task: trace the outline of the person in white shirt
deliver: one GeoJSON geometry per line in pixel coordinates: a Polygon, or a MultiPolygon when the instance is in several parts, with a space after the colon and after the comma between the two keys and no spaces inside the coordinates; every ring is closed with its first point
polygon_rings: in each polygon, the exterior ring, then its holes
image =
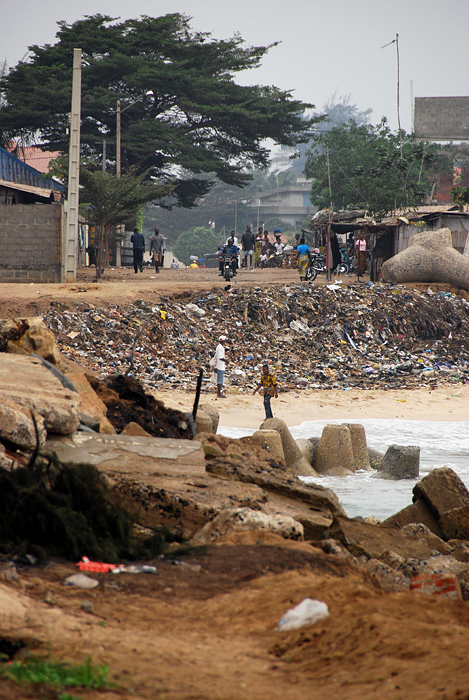
{"type": "Polygon", "coordinates": [[[222,391],[223,387],[223,383],[225,367],[226,360],[225,359],[225,350],[226,336],[222,334],[219,338],[219,343],[216,348],[215,355],[216,362],[215,367],[216,372],[217,376],[217,398],[226,398],[222,391]]]}

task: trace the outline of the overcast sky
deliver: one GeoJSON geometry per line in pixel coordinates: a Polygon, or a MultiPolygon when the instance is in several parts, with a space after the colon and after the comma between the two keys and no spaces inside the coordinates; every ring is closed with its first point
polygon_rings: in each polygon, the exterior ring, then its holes
{"type": "Polygon", "coordinates": [[[215,39],[226,39],[239,32],[248,45],[266,45],[278,41],[283,43],[270,50],[259,69],[240,75],[236,80],[243,84],[267,84],[294,91],[295,98],[315,104],[319,110],[333,93],[338,96],[349,95],[361,111],[371,107],[373,124],[386,115],[392,128],[397,128],[396,88],[397,82],[396,44],[381,49],[399,33],[401,126],[409,132],[411,128],[411,80],[414,96],[469,96],[468,48],[469,0],[294,0],[234,0],[227,2],[215,0],[60,0],[54,3],[41,3],[36,0],[16,0],[4,13],[0,25],[0,59],[12,67],[25,56],[29,45],[54,43],[59,19],[71,23],[84,16],[100,13],[124,19],[145,15],[156,16],[177,12],[188,15],[193,29],[212,33],[215,39]]]}

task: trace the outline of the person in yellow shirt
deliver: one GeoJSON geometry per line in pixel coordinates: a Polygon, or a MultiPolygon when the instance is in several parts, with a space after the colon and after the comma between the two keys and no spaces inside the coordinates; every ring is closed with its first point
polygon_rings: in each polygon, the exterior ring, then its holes
{"type": "Polygon", "coordinates": [[[264,393],[264,406],[266,419],[273,418],[273,416],[270,402],[272,397],[278,398],[278,386],[274,375],[269,372],[269,368],[267,364],[264,364],[262,368],[262,372],[259,383],[253,393],[254,396],[262,386],[264,393]]]}

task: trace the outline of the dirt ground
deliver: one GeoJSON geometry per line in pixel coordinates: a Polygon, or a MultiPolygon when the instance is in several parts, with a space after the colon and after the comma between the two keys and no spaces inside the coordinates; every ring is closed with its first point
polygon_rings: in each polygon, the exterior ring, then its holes
{"type": "MultiPolygon", "coordinates": [[[[466,661],[469,644],[469,611],[464,603],[446,601],[413,593],[383,593],[364,572],[353,565],[304,543],[282,543],[270,535],[270,545],[250,534],[236,537],[230,545],[212,546],[203,553],[180,557],[177,564],[157,559],[157,574],[89,574],[101,584],[91,592],[65,587],[62,581],[76,569],[67,562],[53,562],[45,567],[20,570],[23,588],[32,601],[25,624],[16,625],[13,637],[25,640],[36,654],[82,662],[91,655],[94,664],[108,664],[115,689],[78,693],[85,700],[116,700],[122,697],[134,700],[294,700],[367,699],[457,700],[469,698],[469,668],[466,661]],[[300,630],[283,633],[274,630],[283,613],[308,596],[327,602],[331,617],[300,630]],[[84,600],[92,602],[93,614],[83,612],[79,606],[84,600]]],[[[29,692],[4,682],[0,686],[0,700],[44,697],[38,690],[29,692]]]]}
{"type": "MultiPolygon", "coordinates": [[[[107,663],[115,688],[105,691],[68,691],[86,700],[265,700],[372,700],[469,700],[469,611],[465,603],[410,593],[384,593],[363,570],[305,543],[288,542],[272,536],[239,535],[221,545],[179,556],[179,564],[156,559],[157,574],[89,574],[100,581],[99,587],[89,592],[64,586],[64,579],[77,570],[73,563],[53,561],[45,566],[19,569],[20,584],[0,583],[0,638],[22,640],[37,654],[80,663],[90,656],[95,664],[107,663]],[[283,614],[307,596],[327,602],[331,616],[302,630],[281,633],[274,630],[283,614]],[[79,607],[84,600],[92,602],[93,612],[88,614],[79,607]]],[[[133,270],[107,271],[99,284],[93,281],[93,271],[80,271],[76,285],[0,285],[0,316],[6,318],[43,313],[53,303],[72,309],[75,301],[85,299],[98,307],[184,294],[190,289],[223,289],[225,284],[213,269],[166,270],[156,277],[150,268],[135,276],[133,270]]],[[[236,279],[237,285],[263,287],[272,284],[298,282],[298,272],[287,270],[242,271],[236,279]]],[[[0,700],[58,697],[46,690],[21,688],[3,680],[0,684],[0,700]]]]}

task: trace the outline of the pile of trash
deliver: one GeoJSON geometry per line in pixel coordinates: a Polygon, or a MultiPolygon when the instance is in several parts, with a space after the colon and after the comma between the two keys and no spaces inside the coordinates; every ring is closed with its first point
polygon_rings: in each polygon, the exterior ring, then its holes
{"type": "Polygon", "coordinates": [[[75,312],[59,311],[53,306],[43,320],[54,333],[59,351],[102,376],[125,373],[131,367],[131,375],[153,390],[170,387],[193,391],[200,368],[205,370],[204,382],[208,383],[210,375],[208,364],[222,333],[229,338],[227,357],[229,364],[225,379],[240,392],[249,391],[257,383],[262,362],[269,361],[283,390],[349,388],[397,388],[432,387],[449,383],[467,382],[469,377],[469,301],[446,292],[420,291],[389,284],[356,283],[346,286],[338,283],[319,287],[297,284],[267,288],[229,289],[223,292],[191,293],[167,299],[157,304],[140,300],[129,306],[98,309],[86,302],[77,302],[75,312]]]}

